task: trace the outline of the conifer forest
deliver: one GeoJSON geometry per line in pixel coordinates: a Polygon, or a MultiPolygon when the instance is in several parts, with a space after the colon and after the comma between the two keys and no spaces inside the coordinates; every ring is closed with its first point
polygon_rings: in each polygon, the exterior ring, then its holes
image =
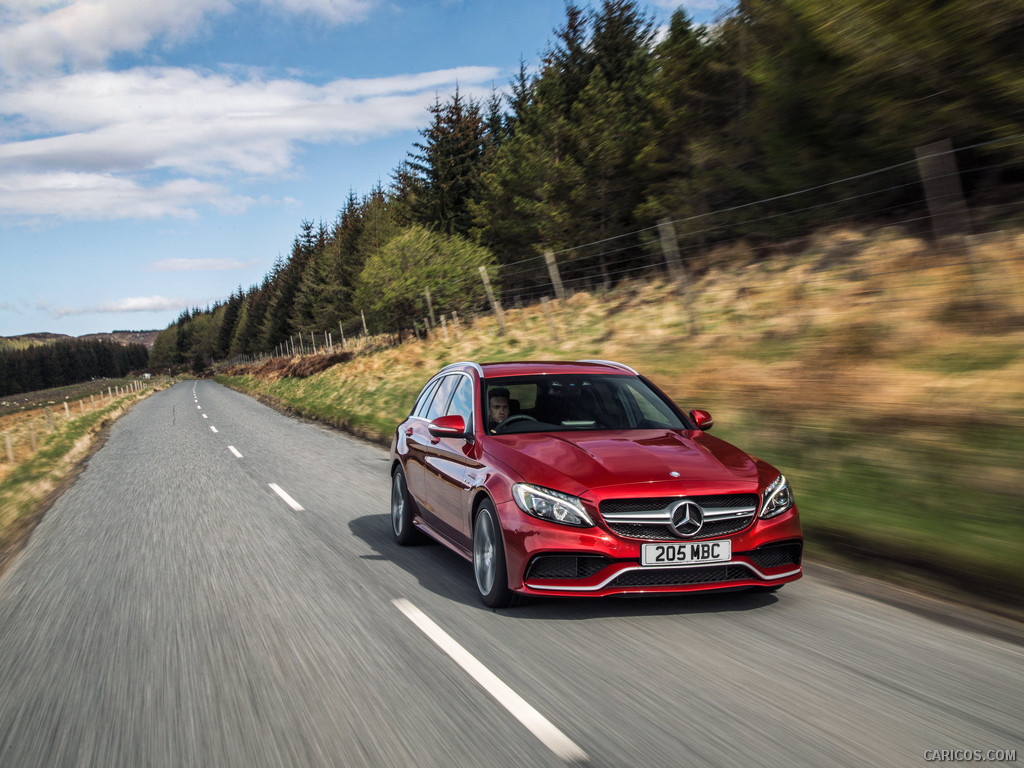
{"type": "Polygon", "coordinates": [[[681,8],[666,29],[657,29],[646,6],[632,0],[605,0],[587,6],[569,3],[536,68],[521,63],[513,80],[480,102],[458,91],[438,98],[425,114],[420,139],[388,175],[389,181],[363,193],[352,191],[329,218],[302,221],[286,258],[279,258],[259,284],[243,287],[210,307],[188,309],[155,339],[152,366],[202,369],[212,361],[279,352],[295,334],[395,333],[412,329],[430,312],[467,314],[488,307],[480,267],[484,267],[500,297],[533,300],[552,292],[545,254],[555,258],[568,284],[613,284],[664,267],[662,223],[668,222],[682,261],[722,243],[782,244],[838,222],[901,226],[927,233],[926,194],[916,159],[923,147],[948,146],[977,230],[1014,225],[1024,181],[1024,6],[1017,0],[845,0],[741,0],[712,26],[695,25],[681,8]]]}

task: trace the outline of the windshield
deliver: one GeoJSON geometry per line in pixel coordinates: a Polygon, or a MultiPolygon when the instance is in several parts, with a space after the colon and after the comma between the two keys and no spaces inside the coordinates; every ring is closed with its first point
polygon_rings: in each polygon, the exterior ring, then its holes
{"type": "Polygon", "coordinates": [[[676,411],[642,380],[633,376],[572,374],[568,375],[539,375],[483,380],[483,413],[488,415],[488,433],[503,434],[575,430],[689,429],[676,411]]]}

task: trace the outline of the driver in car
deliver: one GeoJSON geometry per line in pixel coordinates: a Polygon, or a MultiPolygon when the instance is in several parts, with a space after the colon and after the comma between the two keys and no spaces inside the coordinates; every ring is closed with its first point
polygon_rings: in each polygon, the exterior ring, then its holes
{"type": "Polygon", "coordinates": [[[508,418],[510,414],[509,390],[499,387],[490,390],[488,395],[489,405],[489,429],[493,434],[498,426],[508,418]]]}

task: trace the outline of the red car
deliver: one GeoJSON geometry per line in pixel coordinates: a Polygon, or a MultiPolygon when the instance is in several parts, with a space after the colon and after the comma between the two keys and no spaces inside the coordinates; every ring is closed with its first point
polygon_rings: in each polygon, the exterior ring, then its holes
{"type": "Polygon", "coordinates": [[[796,505],[786,480],[776,468],[707,433],[713,422],[706,410],[683,412],[652,383],[627,366],[611,361],[456,363],[441,370],[423,387],[409,416],[397,429],[391,446],[391,521],[397,543],[408,546],[427,534],[471,561],[482,602],[491,607],[509,606],[519,595],[588,596],[689,592],[741,588],[772,590],[801,576],[803,538],[796,505]]]}

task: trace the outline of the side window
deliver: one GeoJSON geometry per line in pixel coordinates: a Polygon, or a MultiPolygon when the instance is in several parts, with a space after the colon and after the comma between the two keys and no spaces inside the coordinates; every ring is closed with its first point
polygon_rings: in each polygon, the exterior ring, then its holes
{"type": "Polygon", "coordinates": [[[456,375],[448,375],[443,378],[436,390],[427,411],[426,418],[432,420],[444,414],[453,390],[458,380],[463,377],[456,375]]]}
{"type": "Polygon", "coordinates": [[[431,400],[431,397],[438,384],[437,380],[431,382],[424,388],[419,397],[414,408],[412,415],[419,417],[425,417],[426,410],[431,400]]]}
{"type": "Polygon", "coordinates": [[[445,415],[461,415],[463,418],[468,429],[470,428],[473,422],[472,416],[473,412],[473,387],[472,380],[467,376],[458,376],[459,381],[450,404],[445,415]]]}

